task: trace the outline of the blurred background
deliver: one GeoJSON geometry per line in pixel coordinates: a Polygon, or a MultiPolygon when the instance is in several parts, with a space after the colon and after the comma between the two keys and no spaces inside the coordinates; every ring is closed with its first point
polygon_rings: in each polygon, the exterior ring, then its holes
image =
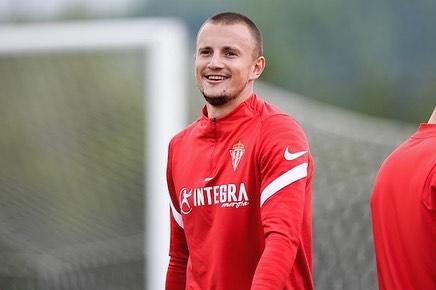
{"type": "MultiPolygon", "coordinates": [[[[208,15],[223,11],[242,12],[252,18],[263,32],[267,68],[255,90],[262,96],[299,120],[308,135],[316,165],[313,196],[314,275],[316,289],[376,289],[376,278],[368,204],[373,180],[379,165],[391,150],[413,132],[419,122],[425,122],[436,104],[436,36],[432,28],[436,26],[436,2],[428,0],[406,1],[402,0],[252,1],[148,0],[0,0],[0,26],[28,24],[122,20],[163,17],[177,18],[188,31],[188,65],[185,76],[188,99],[187,122],[194,121],[203,101],[194,84],[191,61],[194,50],[195,33],[208,15]]],[[[100,50],[25,54],[0,54],[0,289],[146,289],[148,279],[144,251],[146,237],[153,234],[146,228],[147,180],[146,152],[146,104],[144,94],[147,89],[147,54],[137,49],[100,50]]]]}

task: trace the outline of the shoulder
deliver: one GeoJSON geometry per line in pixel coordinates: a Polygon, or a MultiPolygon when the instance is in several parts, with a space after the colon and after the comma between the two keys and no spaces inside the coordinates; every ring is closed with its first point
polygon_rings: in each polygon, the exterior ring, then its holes
{"type": "Polygon", "coordinates": [[[296,120],[291,116],[284,112],[280,109],[264,100],[259,99],[258,111],[262,127],[285,127],[293,129],[302,131],[302,127],[297,120],[296,120]]]}
{"type": "Polygon", "coordinates": [[[283,152],[287,148],[292,151],[309,151],[309,144],[305,133],[301,125],[295,119],[274,106],[264,101],[263,103],[259,108],[259,119],[260,127],[258,140],[259,142],[261,155],[268,155],[276,150],[283,152]]]}
{"type": "Polygon", "coordinates": [[[298,121],[297,121],[292,117],[286,114],[282,113],[281,114],[277,114],[266,116],[265,117],[261,119],[261,125],[264,130],[267,129],[274,129],[281,130],[279,129],[297,131],[302,133],[304,134],[303,128],[302,127],[298,121]]]}
{"type": "Polygon", "coordinates": [[[285,137],[288,136],[292,138],[300,139],[306,143],[306,135],[300,123],[295,119],[291,116],[283,112],[276,107],[266,102],[264,102],[263,108],[260,112],[260,116],[261,134],[263,138],[275,136],[281,136],[285,137]]]}

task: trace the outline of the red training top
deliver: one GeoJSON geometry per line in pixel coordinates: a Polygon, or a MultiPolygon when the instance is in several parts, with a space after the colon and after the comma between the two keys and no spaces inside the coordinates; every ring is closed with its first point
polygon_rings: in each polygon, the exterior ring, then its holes
{"type": "Polygon", "coordinates": [[[421,124],[417,132],[395,150],[383,163],[376,179],[370,203],[371,208],[379,287],[380,290],[427,290],[436,289],[436,124],[421,124]]]}
{"type": "Polygon", "coordinates": [[[205,108],[201,117],[170,141],[167,171],[168,184],[171,200],[171,228],[170,257],[166,285],[166,290],[300,290],[313,290],[312,273],[311,186],[313,166],[306,137],[298,124],[290,117],[253,95],[228,115],[217,120],[208,118],[205,108]]]}

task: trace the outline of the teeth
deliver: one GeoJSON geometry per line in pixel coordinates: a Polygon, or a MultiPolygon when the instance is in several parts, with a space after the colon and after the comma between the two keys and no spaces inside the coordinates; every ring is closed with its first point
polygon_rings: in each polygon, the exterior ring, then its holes
{"type": "Polygon", "coordinates": [[[214,75],[210,75],[206,77],[210,80],[224,80],[225,78],[224,76],[214,75]]]}

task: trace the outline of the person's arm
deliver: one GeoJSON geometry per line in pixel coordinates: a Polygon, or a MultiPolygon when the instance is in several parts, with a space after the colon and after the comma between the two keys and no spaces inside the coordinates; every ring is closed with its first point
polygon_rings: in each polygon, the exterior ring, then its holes
{"type": "Polygon", "coordinates": [[[170,198],[170,204],[171,210],[170,217],[171,221],[170,252],[169,250],[170,259],[167,272],[165,290],[185,290],[186,280],[186,270],[189,253],[184,233],[182,215],[181,217],[177,196],[175,192],[172,174],[171,160],[172,156],[171,143],[169,147],[167,170],[167,181],[170,198]]]}
{"type": "Polygon", "coordinates": [[[301,244],[302,228],[306,199],[311,197],[306,195],[306,190],[310,186],[311,178],[312,162],[306,138],[301,128],[293,121],[288,118],[278,116],[266,121],[262,135],[260,163],[262,178],[261,203],[261,217],[264,228],[265,242],[265,247],[255,272],[252,284],[251,290],[282,290],[294,266],[298,248],[301,244]]]}
{"type": "Polygon", "coordinates": [[[186,242],[184,236],[183,230],[175,220],[172,212],[171,215],[171,230],[170,253],[170,259],[167,272],[166,279],[166,290],[185,290],[186,280],[186,268],[189,254],[187,249],[186,242]]]}

